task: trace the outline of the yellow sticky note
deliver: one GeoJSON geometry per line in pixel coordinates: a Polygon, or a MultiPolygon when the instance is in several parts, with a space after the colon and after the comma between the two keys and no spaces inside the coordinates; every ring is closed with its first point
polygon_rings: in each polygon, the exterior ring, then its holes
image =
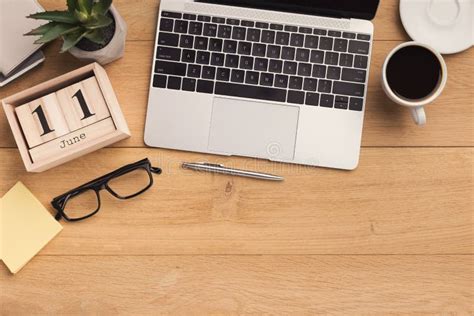
{"type": "Polygon", "coordinates": [[[16,273],[62,230],[62,227],[36,198],[20,181],[0,200],[0,257],[12,273],[16,273]]]}

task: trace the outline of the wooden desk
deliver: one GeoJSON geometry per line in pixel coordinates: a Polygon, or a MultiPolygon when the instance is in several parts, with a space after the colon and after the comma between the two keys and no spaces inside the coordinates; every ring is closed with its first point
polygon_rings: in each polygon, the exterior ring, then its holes
{"type": "MultiPolygon", "coordinates": [[[[3,266],[0,271],[0,314],[58,313],[66,314],[247,313],[315,314],[446,313],[473,314],[473,240],[474,50],[446,57],[449,70],[449,83],[442,97],[427,109],[428,125],[423,128],[415,127],[407,112],[388,101],[380,88],[381,66],[388,51],[408,38],[402,29],[398,16],[398,0],[383,0],[375,21],[376,33],[360,167],[353,172],[293,166],[241,158],[226,158],[166,150],[146,148],[142,142],[158,0],[117,0],[116,5],[128,23],[129,33],[125,58],[106,67],[134,136],[130,139],[42,174],[26,174],[4,116],[0,115],[0,196],[21,179],[46,206],[52,198],[68,189],[123,165],[147,157],[165,170],[151,191],[137,199],[123,202],[103,194],[103,208],[99,215],[87,221],[75,224],[64,223],[64,231],[16,276],[11,276],[3,266]],[[206,160],[282,174],[287,180],[280,184],[261,182],[227,176],[200,174],[180,169],[180,162],[206,160]]],[[[46,48],[47,62],[20,80],[0,90],[1,98],[81,66],[70,54],[59,55],[58,42],[46,48]]],[[[62,8],[64,0],[41,0],[46,9],[62,8]]]]}

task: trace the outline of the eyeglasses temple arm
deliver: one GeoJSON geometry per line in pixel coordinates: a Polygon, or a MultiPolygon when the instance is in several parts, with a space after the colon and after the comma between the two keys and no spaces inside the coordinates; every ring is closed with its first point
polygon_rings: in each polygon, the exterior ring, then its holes
{"type": "Polygon", "coordinates": [[[156,174],[160,174],[162,173],[162,169],[157,167],[150,167],[151,172],[155,173],[156,174]]]}

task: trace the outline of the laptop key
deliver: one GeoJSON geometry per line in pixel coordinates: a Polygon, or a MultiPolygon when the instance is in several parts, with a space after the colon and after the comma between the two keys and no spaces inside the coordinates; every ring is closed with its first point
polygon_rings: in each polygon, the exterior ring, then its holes
{"type": "Polygon", "coordinates": [[[158,39],[158,44],[161,45],[177,47],[179,42],[179,36],[178,34],[166,33],[160,33],[158,39]]]}
{"type": "Polygon", "coordinates": [[[221,39],[215,38],[211,38],[209,41],[209,50],[215,52],[221,52],[223,47],[223,40],[221,39]]]}
{"type": "Polygon", "coordinates": [[[168,79],[167,89],[180,90],[181,88],[181,78],[179,77],[170,76],[168,79]]]}
{"type": "Polygon", "coordinates": [[[333,108],[334,102],[334,96],[332,95],[325,94],[321,94],[320,97],[320,106],[322,107],[333,108]]]}
{"type": "Polygon", "coordinates": [[[230,69],[226,68],[218,68],[217,71],[217,75],[216,79],[218,80],[225,81],[229,81],[230,79],[230,69]]]}
{"type": "Polygon", "coordinates": [[[192,50],[184,49],[182,54],[182,58],[181,60],[182,62],[191,63],[195,63],[196,57],[196,51],[192,50]]]}
{"type": "Polygon", "coordinates": [[[324,61],[324,51],[316,50],[312,50],[311,53],[310,57],[310,61],[313,63],[317,63],[322,64],[324,61]]]}
{"type": "Polygon", "coordinates": [[[155,73],[159,74],[163,74],[181,76],[185,76],[186,72],[186,64],[180,63],[170,62],[166,61],[156,60],[155,65],[155,73]]]}
{"type": "Polygon", "coordinates": [[[371,36],[366,34],[358,34],[357,37],[357,39],[366,41],[370,41],[371,36]]]}
{"type": "Polygon", "coordinates": [[[228,53],[235,54],[237,50],[237,41],[231,40],[225,40],[224,43],[223,51],[226,53],[228,53]]]}
{"type": "Polygon", "coordinates": [[[341,75],[341,68],[339,67],[329,66],[327,70],[327,79],[338,80],[340,79],[341,75]]]}
{"type": "Polygon", "coordinates": [[[325,57],[325,64],[330,65],[336,65],[338,64],[339,54],[334,52],[326,52],[325,57]]]}
{"type": "Polygon", "coordinates": [[[276,75],[275,77],[275,81],[274,83],[275,87],[282,88],[288,88],[289,76],[285,75],[276,75]]]}
{"type": "Polygon", "coordinates": [[[318,92],[331,93],[332,86],[332,82],[328,80],[319,80],[318,87],[318,92]]]}
{"type": "Polygon", "coordinates": [[[328,36],[337,37],[341,37],[342,33],[338,31],[328,31],[328,36]]]}
{"type": "Polygon", "coordinates": [[[203,28],[203,24],[200,22],[190,22],[189,29],[189,34],[196,35],[202,35],[203,28]]]}
{"type": "Polygon", "coordinates": [[[296,52],[296,61],[304,62],[308,62],[309,61],[310,53],[310,49],[298,48],[296,52]]]}
{"type": "Polygon", "coordinates": [[[267,73],[262,73],[260,77],[260,85],[265,86],[273,86],[274,76],[273,74],[267,73]]]}
{"type": "Polygon", "coordinates": [[[238,55],[228,54],[226,57],[225,66],[231,68],[238,68],[239,64],[239,57],[238,55]]]}
{"type": "Polygon", "coordinates": [[[287,102],[289,103],[300,104],[304,104],[305,100],[305,93],[301,91],[297,91],[291,90],[289,92],[288,90],[288,95],[287,102]]]}
{"type": "Polygon", "coordinates": [[[207,50],[208,48],[208,38],[204,37],[196,37],[195,39],[195,43],[194,48],[200,50],[207,50]]]}
{"type": "Polygon", "coordinates": [[[181,49],[177,48],[166,47],[158,46],[157,48],[156,57],[157,59],[173,61],[180,61],[181,57],[181,49]]]}
{"type": "Polygon", "coordinates": [[[268,30],[263,30],[262,33],[261,42],[269,44],[274,44],[276,34],[274,31],[268,30]]]}
{"type": "Polygon", "coordinates": [[[240,68],[243,69],[249,70],[253,70],[254,62],[254,58],[252,57],[245,56],[241,56],[240,59],[240,68]]]}
{"type": "Polygon", "coordinates": [[[214,80],[215,79],[216,71],[216,67],[208,66],[203,66],[202,71],[202,78],[206,79],[210,79],[214,80]]]}
{"type": "Polygon", "coordinates": [[[206,22],[211,22],[211,17],[207,16],[199,15],[197,19],[199,20],[197,21],[206,22]]]}
{"type": "Polygon", "coordinates": [[[196,62],[199,64],[201,64],[208,65],[210,61],[210,54],[209,52],[199,51],[197,53],[197,58],[196,62]]]}
{"type": "Polygon", "coordinates": [[[247,71],[246,74],[246,78],[245,82],[248,84],[258,84],[259,80],[259,73],[257,72],[251,71],[247,71]]]}
{"type": "Polygon", "coordinates": [[[335,39],[334,44],[334,50],[340,52],[346,52],[347,50],[348,45],[348,41],[344,39],[335,39]]]}
{"type": "Polygon", "coordinates": [[[355,55],[350,54],[346,54],[342,53],[341,55],[340,53],[339,65],[345,67],[352,67],[354,57],[353,56],[355,55]]]}
{"type": "Polygon", "coordinates": [[[207,93],[212,94],[214,91],[214,83],[213,81],[203,80],[198,80],[196,91],[199,92],[203,93],[207,93]]]}
{"type": "Polygon", "coordinates": [[[333,38],[325,37],[320,37],[319,45],[319,49],[326,50],[332,50],[333,48],[333,38]]]}
{"type": "Polygon", "coordinates": [[[282,71],[283,66],[283,62],[281,60],[271,59],[269,63],[269,67],[268,71],[274,73],[281,73],[282,71]]]}
{"type": "Polygon", "coordinates": [[[196,78],[200,78],[201,76],[201,66],[197,65],[189,65],[188,68],[187,76],[189,77],[196,78]]]}
{"type": "Polygon", "coordinates": [[[361,98],[356,98],[352,97],[351,99],[350,97],[349,109],[355,111],[362,111],[363,107],[363,99],[361,98]]]}
{"type": "Polygon", "coordinates": [[[342,80],[356,82],[364,83],[366,80],[366,71],[361,69],[357,69],[345,68],[342,71],[342,80]]]}
{"type": "Polygon", "coordinates": [[[182,35],[180,39],[180,47],[185,48],[193,48],[194,41],[194,37],[192,36],[186,35],[182,35]]]}
{"type": "Polygon", "coordinates": [[[188,21],[180,20],[176,20],[175,23],[174,28],[174,32],[177,33],[181,33],[185,34],[188,33],[188,21]]]}
{"type": "Polygon", "coordinates": [[[365,56],[356,55],[354,59],[354,67],[356,68],[367,69],[368,65],[368,58],[369,57],[365,56]]]}
{"type": "Polygon", "coordinates": [[[318,106],[319,104],[319,94],[317,93],[308,92],[307,94],[306,92],[306,97],[305,104],[307,105],[314,106],[318,106]]]}
{"type": "Polygon", "coordinates": [[[299,33],[310,34],[314,33],[312,32],[314,31],[310,28],[306,27],[299,27],[299,33]]]}
{"type": "Polygon", "coordinates": [[[285,60],[289,60],[293,61],[295,58],[296,49],[292,47],[283,47],[282,50],[281,58],[285,60]]]}
{"type": "Polygon", "coordinates": [[[252,28],[247,30],[247,41],[255,42],[259,42],[260,41],[261,31],[260,29],[252,29],[252,28]]]}
{"type": "Polygon", "coordinates": [[[187,91],[194,92],[196,88],[197,79],[184,78],[182,84],[182,90],[187,91]]]}
{"type": "Polygon", "coordinates": [[[289,42],[290,34],[285,32],[277,32],[276,37],[276,44],[280,45],[285,46],[289,45],[289,42]]]}
{"type": "Polygon", "coordinates": [[[194,14],[190,14],[184,13],[183,15],[183,19],[187,20],[191,20],[193,21],[197,19],[197,16],[194,14]]]}
{"type": "Polygon", "coordinates": [[[306,35],[305,42],[305,47],[310,49],[314,49],[318,48],[319,38],[318,36],[308,35],[306,35]]]}
{"type": "Polygon", "coordinates": [[[270,24],[270,29],[275,30],[283,30],[284,26],[280,24],[270,24]]]}
{"type": "Polygon", "coordinates": [[[220,38],[229,38],[231,37],[232,27],[228,25],[219,25],[218,30],[218,35],[216,35],[220,38]]]}
{"type": "Polygon", "coordinates": [[[312,70],[312,65],[308,63],[299,63],[298,70],[298,75],[300,76],[304,76],[306,77],[311,76],[312,70]]]}
{"type": "Polygon", "coordinates": [[[302,77],[292,76],[289,79],[289,87],[290,89],[301,90],[302,88],[303,83],[303,79],[302,77]]]}
{"type": "Polygon", "coordinates": [[[354,33],[347,32],[343,32],[342,37],[348,39],[354,39],[356,38],[356,34],[354,33]]]}
{"type": "Polygon", "coordinates": [[[238,54],[243,55],[250,55],[251,53],[252,43],[248,42],[242,42],[244,41],[240,42],[239,41],[238,48],[238,54]]]}
{"type": "Polygon", "coordinates": [[[222,82],[216,82],[215,94],[220,95],[238,97],[271,101],[280,102],[286,102],[286,90],[267,87],[257,86],[250,86],[239,84],[230,83],[222,82]]]}
{"type": "Polygon", "coordinates": [[[334,84],[333,93],[342,95],[363,97],[365,90],[365,86],[362,84],[357,84],[353,83],[336,81],[334,84]]]}
{"type": "Polygon", "coordinates": [[[226,20],[225,18],[217,17],[213,17],[212,20],[213,23],[224,24],[225,24],[226,20]]]}
{"type": "Polygon", "coordinates": [[[232,39],[237,40],[245,40],[246,34],[246,29],[242,27],[234,27],[233,30],[232,35],[232,39]]]}
{"type": "Polygon", "coordinates": [[[205,36],[212,37],[216,37],[217,33],[217,25],[215,24],[206,23],[204,26],[203,35],[205,36]]]}
{"type": "Polygon", "coordinates": [[[225,55],[221,53],[212,53],[211,58],[211,65],[216,66],[223,66],[224,64],[225,55]]]}
{"type": "Polygon", "coordinates": [[[314,29],[313,32],[314,35],[325,35],[323,36],[327,35],[327,31],[326,30],[318,29],[314,29]]]}
{"type": "Polygon", "coordinates": [[[317,87],[317,79],[309,78],[305,78],[304,81],[303,85],[303,89],[306,91],[316,91],[317,87]]]}
{"type": "Polygon", "coordinates": [[[348,108],[349,98],[344,96],[336,96],[335,99],[334,108],[341,109],[346,109],[348,108]]]}
{"type": "Polygon", "coordinates": [[[244,81],[245,75],[245,71],[236,69],[233,69],[231,73],[231,81],[237,83],[243,83],[244,81]]]}
{"type": "Polygon", "coordinates": [[[304,41],[304,35],[295,33],[293,33],[292,35],[291,33],[290,44],[292,46],[299,47],[303,47],[304,41]]]}
{"type": "Polygon", "coordinates": [[[283,71],[285,74],[292,75],[296,74],[297,70],[297,63],[295,62],[286,61],[284,64],[283,71]]]}
{"type": "Polygon", "coordinates": [[[370,43],[361,41],[351,40],[349,43],[349,47],[348,51],[351,53],[361,54],[366,55],[368,55],[369,51],[370,43]]]}
{"type": "Polygon", "coordinates": [[[273,45],[269,45],[268,48],[267,53],[267,57],[272,58],[279,59],[281,54],[281,47],[279,46],[273,45]]]}
{"type": "Polygon", "coordinates": [[[241,25],[247,27],[253,27],[255,26],[255,22],[251,21],[243,20],[242,22],[241,20],[241,25]]]}
{"type": "Polygon", "coordinates": [[[173,30],[174,20],[172,19],[162,18],[160,22],[160,31],[172,32],[173,30]]]}
{"type": "Polygon", "coordinates": [[[154,75],[153,80],[153,87],[160,88],[166,88],[167,82],[167,77],[163,75],[154,75]]]}
{"type": "Polygon", "coordinates": [[[313,65],[313,67],[312,76],[316,78],[326,78],[326,76],[327,66],[323,65],[313,65]]]}
{"type": "Polygon", "coordinates": [[[227,24],[229,25],[233,25],[236,26],[240,25],[240,20],[228,18],[227,20],[227,24]]]}
{"type": "Polygon", "coordinates": [[[173,12],[167,11],[162,11],[162,14],[160,14],[164,17],[168,17],[173,18],[180,19],[182,18],[182,14],[180,13],[173,12]]]}
{"type": "Polygon", "coordinates": [[[265,57],[266,53],[266,45],[257,43],[254,43],[253,45],[252,54],[253,56],[258,57],[265,57]]]}
{"type": "Polygon", "coordinates": [[[255,27],[264,29],[268,29],[269,27],[269,23],[263,22],[256,22],[255,27]]]}
{"type": "Polygon", "coordinates": [[[254,70],[261,71],[262,71],[266,72],[268,69],[268,59],[262,58],[257,58],[255,59],[254,70]]]}
{"type": "Polygon", "coordinates": [[[295,26],[286,25],[285,27],[285,31],[288,32],[298,32],[298,28],[299,27],[295,26]]]}

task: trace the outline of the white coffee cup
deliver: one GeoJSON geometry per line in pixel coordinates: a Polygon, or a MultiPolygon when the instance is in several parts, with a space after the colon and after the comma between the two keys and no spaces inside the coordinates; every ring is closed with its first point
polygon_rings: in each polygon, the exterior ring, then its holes
{"type": "Polygon", "coordinates": [[[447,67],[443,57],[439,53],[429,46],[418,42],[407,42],[399,45],[392,50],[387,57],[383,66],[382,75],[382,83],[383,89],[389,98],[396,103],[410,109],[415,123],[421,126],[426,124],[426,115],[424,107],[425,106],[431,103],[440,96],[446,85],[448,75],[447,72],[447,67]],[[438,83],[431,93],[427,96],[419,99],[409,99],[398,94],[391,88],[387,78],[387,67],[391,59],[398,50],[409,46],[415,46],[422,47],[426,49],[436,56],[439,62],[441,70],[440,73],[440,77],[438,83]]]}

